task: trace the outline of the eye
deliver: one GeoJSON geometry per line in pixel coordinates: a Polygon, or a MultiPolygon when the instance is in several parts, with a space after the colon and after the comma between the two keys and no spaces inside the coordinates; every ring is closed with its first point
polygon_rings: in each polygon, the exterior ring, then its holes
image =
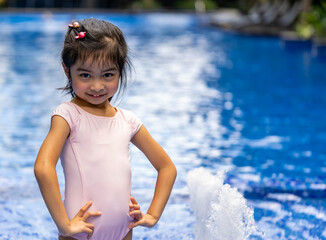
{"type": "Polygon", "coordinates": [[[106,78],[112,77],[114,75],[111,73],[105,73],[103,76],[106,78]]]}
{"type": "Polygon", "coordinates": [[[90,78],[90,74],[86,73],[83,73],[79,75],[83,78],[90,78]]]}

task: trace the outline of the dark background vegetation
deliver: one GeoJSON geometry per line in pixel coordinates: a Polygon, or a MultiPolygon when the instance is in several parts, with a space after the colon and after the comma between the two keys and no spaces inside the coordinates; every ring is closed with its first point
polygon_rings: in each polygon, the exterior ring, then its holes
{"type": "MultiPolygon", "coordinates": [[[[12,8],[93,8],[126,9],[165,9],[169,10],[178,9],[194,9],[195,0],[0,0],[0,7],[5,8],[9,7],[12,8]]],[[[263,2],[268,0],[203,0],[206,6],[206,10],[210,10],[218,8],[237,8],[241,10],[245,11],[257,2],[263,2]]],[[[305,5],[318,4],[321,0],[303,0],[305,3],[305,5]]],[[[292,2],[300,0],[289,0],[292,2]]],[[[279,1],[277,0],[269,0],[272,1],[279,1]]]]}
{"type": "Polygon", "coordinates": [[[302,4],[301,14],[300,12],[292,25],[290,30],[295,30],[300,38],[309,39],[315,37],[321,37],[326,39],[326,0],[0,0],[0,10],[5,11],[8,9],[25,9],[28,11],[31,9],[60,9],[85,9],[95,10],[142,11],[194,11],[200,9],[195,7],[196,2],[201,4],[207,12],[212,12],[226,8],[233,8],[238,10],[245,15],[256,5],[260,5],[268,2],[272,4],[276,2],[288,1],[292,5],[296,5],[293,3],[300,1],[302,4]]]}

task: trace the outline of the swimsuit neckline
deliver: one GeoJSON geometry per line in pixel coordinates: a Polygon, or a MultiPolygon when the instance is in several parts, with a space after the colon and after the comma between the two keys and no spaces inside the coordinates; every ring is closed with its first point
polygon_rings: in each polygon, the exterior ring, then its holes
{"type": "Polygon", "coordinates": [[[117,116],[119,112],[118,109],[119,108],[113,107],[114,108],[116,112],[114,116],[111,117],[107,116],[103,116],[94,114],[87,111],[75,103],[74,103],[70,101],[71,102],[67,102],[67,103],[72,104],[82,111],[83,112],[87,114],[88,115],[99,118],[110,119],[115,119],[117,116]]]}

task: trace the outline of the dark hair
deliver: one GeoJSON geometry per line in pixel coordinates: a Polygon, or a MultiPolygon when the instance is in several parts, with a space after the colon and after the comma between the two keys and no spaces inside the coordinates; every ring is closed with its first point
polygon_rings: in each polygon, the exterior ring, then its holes
{"type": "MultiPolygon", "coordinates": [[[[115,64],[119,72],[120,76],[119,81],[120,85],[118,93],[126,87],[127,82],[126,75],[128,68],[130,71],[131,63],[128,56],[128,48],[122,32],[118,27],[107,21],[92,18],[79,21],[75,21],[72,23],[78,22],[79,26],[77,27],[68,27],[65,37],[63,49],[61,53],[62,59],[63,62],[70,72],[70,68],[78,61],[85,61],[91,58],[92,62],[105,65],[109,62],[115,64]],[[77,39],[75,37],[81,32],[86,32],[85,37],[77,39]]],[[[65,91],[75,97],[75,94],[72,88],[71,78],[68,78],[67,85],[63,88],[61,90],[65,91]]]]}

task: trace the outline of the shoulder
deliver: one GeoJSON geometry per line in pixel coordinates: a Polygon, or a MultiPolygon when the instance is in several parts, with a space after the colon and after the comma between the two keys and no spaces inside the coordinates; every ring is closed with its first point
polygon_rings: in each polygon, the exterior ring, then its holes
{"type": "Polygon", "coordinates": [[[131,137],[132,138],[138,131],[142,125],[143,124],[141,120],[131,111],[123,109],[117,108],[116,107],[117,111],[121,114],[123,120],[127,122],[130,125],[132,134],[131,137]]]}
{"type": "Polygon", "coordinates": [[[64,102],[57,106],[56,108],[53,112],[52,116],[59,116],[63,118],[67,122],[71,129],[73,129],[76,122],[80,117],[80,111],[76,105],[70,102],[64,102]]]}
{"type": "Polygon", "coordinates": [[[54,113],[57,112],[74,112],[78,113],[79,111],[78,107],[73,103],[71,102],[64,102],[59,105],[58,105],[54,111],[54,113]]]}
{"type": "Polygon", "coordinates": [[[136,120],[140,121],[140,120],[132,111],[124,109],[118,108],[116,107],[117,110],[121,115],[123,119],[129,122],[132,121],[132,122],[136,120]]]}

